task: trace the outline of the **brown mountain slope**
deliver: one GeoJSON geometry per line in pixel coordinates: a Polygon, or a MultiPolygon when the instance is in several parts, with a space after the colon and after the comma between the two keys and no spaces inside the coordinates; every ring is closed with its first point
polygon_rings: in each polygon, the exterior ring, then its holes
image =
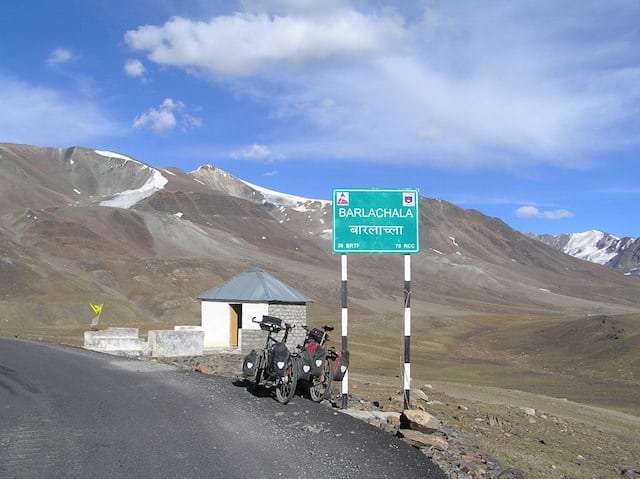
{"type": "MultiPolygon", "coordinates": [[[[331,207],[328,203],[289,199],[283,204],[273,204],[270,194],[254,189],[226,172],[207,165],[189,174],[175,168],[152,168],[131,159],[105,156],[83,148],[56,149],[0,144],[0,237],[2,244],[0,267],[0,299],[3,333],[35,331],[44,335],[66,335],[84,328],[89,318],[88,302],[105,302],[105,320],[121,324],[196,323],[200,320],[195,295],[253,264],[260,264],[315,298],[313,318],[331,320],[337,316],[338,260],[330,252],[331,207]],[[167,183],[136,201],[130,208],[113,208],[99,205],[129,190],[140,190],[158,173],[167,183]]],[[[640,282],[604,267],[569,257],[508,227],[504,222],[439,200],[421,199],[422,253],[413,259],[414,294],[412,307],[417,321],[428,317],[488,314],[542,314],[624,313],[640,311],[640,282]]],[[[403,265],[397,256],[350,257],[350,298],[356,317],[366,318],[371,326],[400,310],[403,265]]]]}

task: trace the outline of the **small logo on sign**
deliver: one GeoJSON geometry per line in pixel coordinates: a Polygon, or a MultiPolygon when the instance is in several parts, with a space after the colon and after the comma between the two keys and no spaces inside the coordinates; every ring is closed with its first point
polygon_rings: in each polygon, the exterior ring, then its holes
{"type": "Polygon", "coordinates": [[[336,195],[337,196],[336,201],[338,205],[349,205],[349,192],[337,192],[336,195]]]}
{"type": "Polygon", "coordinates": [[[407,192],[403,193],[403,206],[415,206],[415,193],[411,192],[407,192]]]}

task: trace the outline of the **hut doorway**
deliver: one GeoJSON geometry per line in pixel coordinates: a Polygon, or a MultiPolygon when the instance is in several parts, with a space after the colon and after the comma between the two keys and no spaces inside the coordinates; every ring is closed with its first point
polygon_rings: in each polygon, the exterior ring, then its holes
{"type": "Polygon", "coordinates": [[[229,343],[231,347],[238,347],[239,330],[242,326],[242,304],[230,304],[230,324],[229,339],[229,343]]]}

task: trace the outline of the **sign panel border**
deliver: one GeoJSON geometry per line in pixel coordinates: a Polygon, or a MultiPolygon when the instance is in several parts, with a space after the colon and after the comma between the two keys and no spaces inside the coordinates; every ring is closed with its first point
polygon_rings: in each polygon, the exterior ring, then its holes
{"type": "Polygon", "coordinates": [[[406,255],[418,254],[420,251],[420,203],[419,190],[416,188],[333,188],[332,193],[332,253],[338,255],[367,254],[383,254],[406,255]],[[336,198],[336,192],[349,192],[397,192],[401,193],[408,192],[412,192],[415,194],[416,202],[415,206],[416,210],[416,249],[399,250],[395,249],[391,250],[336,250],[336,231],[335,222],[337,205],[336,198]]]}

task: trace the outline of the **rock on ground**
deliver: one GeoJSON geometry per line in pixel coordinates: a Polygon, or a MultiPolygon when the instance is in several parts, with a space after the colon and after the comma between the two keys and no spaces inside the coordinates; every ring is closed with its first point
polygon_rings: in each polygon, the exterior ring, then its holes
{"type": "Polygon", "coordinates": [[[438,431],[443,427],[440,421],[426,411],[418,410],[408,410],[403,412],[400,417],[401,427],[418,431],[429,434],[438,431]]]}
{"type": "Polygon", "coordinates": [[[402,438],[409,443],[417,447],[434,447],[440,450],[448,450],[448,441],[442,436],[427,434],[418,431],[402,429],[398,432],[398,436],[402,438]]]}

